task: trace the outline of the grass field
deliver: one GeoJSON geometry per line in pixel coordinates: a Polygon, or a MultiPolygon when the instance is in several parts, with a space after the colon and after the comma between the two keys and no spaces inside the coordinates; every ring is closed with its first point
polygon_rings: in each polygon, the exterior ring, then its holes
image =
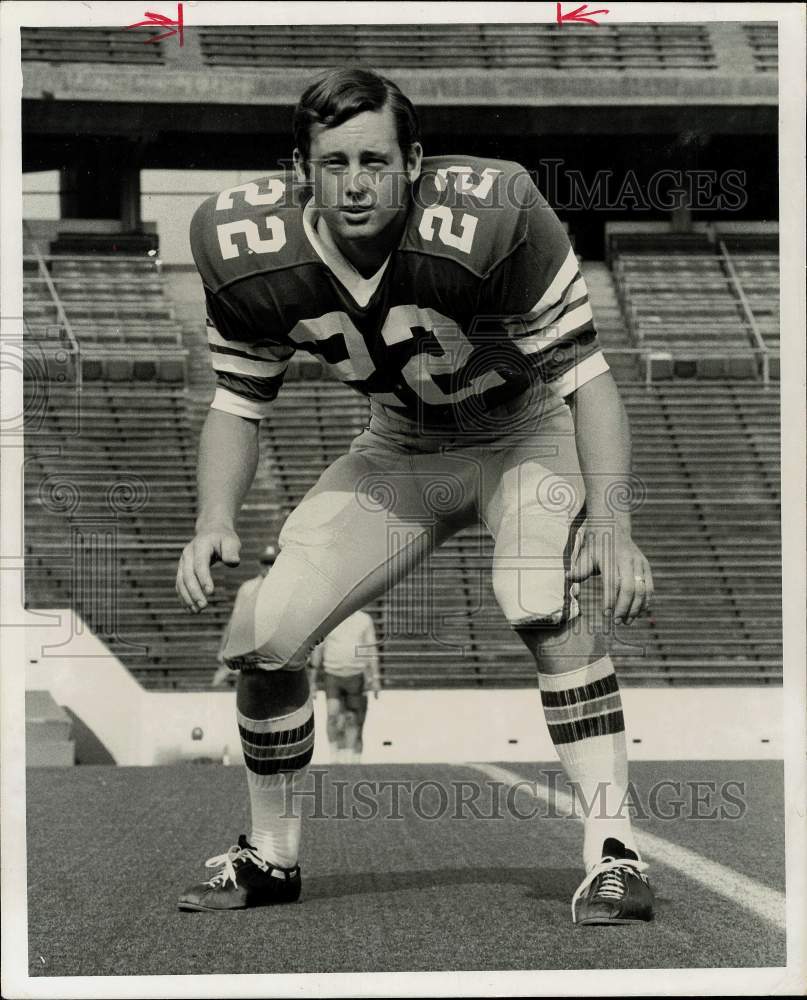
{"type": "MultiPolygon", "coordinates": [[[[484,773],[473,765],[335,765],[318,774],[319,815],[313,814],[314,799],[305,799],[302,867],[303,891],[299,905],[215,914],[176,910],[177,894],[190,882],[205,879],[204,859],[223,851],[248,829],[244,770],[204,764],[160,768],[57,767],[28,770],[29,973],[36,976],[765,966],[785,965],[783,767],[777,762],[713,762],[636,763],[631,766],[641,805],[648,813],[649,790],[661,788],[658,811],[674,812],[673,799],[685,801],[679,817],[637,819],[637,827],[653,846],[650,874],[658,898],[657,916],[652,925],[576,928],[570,921],[570,899],[581,877],[582,825],[576,820],[545,815],[521,820],[508,806],[502,790],[495,803],[484,773]],[[460,780],[483,791],[474,816],[455,793],[460,780]],[[731,805],[719,795],[727,782],[742,806],[727,809],[736,819],[706,818],[720,805],[731,805]],[[391,792],[380,794],[377,786],[364,786],[364,806],[356,782],[397,782],[399,819],[394,812],[391,792]],[[701,806],[696,803],[690,782],[714,782],[717,797],[701,785],[701,806]],[[373,787],[378,815],[369,819],[350,818],[352,808],[367,816],[373,787]],[[421,784],[420,798],[413,793],[419,782],[437,782],[449,792],[421,784]],[[658,786],[663,779],[681,786],[658,786]]],[[[546,782],[559,765],[505,765],[510,776],[546,782]]],[[[530,795],[516,794],[512,802],[527,813],[530,795]]]]}

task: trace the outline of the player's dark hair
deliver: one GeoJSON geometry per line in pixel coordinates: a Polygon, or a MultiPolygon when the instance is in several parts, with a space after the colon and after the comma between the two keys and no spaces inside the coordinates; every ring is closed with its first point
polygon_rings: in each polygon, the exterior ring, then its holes
{"type": "Polygon", "coordinates": [[[316,124],[331,128],[338,126],[364,111],[381,111],[388,103],[393,112],[398,140],[404,159],[408,156],[411,145],[419,140],[420,126],[417,112],[410,101],[393,82],[371,70],[358,67],[345,67],[332,71],[309,86],[302,95],[294,112],[293,123],[294,142],[303,160],[308,160],[310,153],[311,127],[316,124]]]}

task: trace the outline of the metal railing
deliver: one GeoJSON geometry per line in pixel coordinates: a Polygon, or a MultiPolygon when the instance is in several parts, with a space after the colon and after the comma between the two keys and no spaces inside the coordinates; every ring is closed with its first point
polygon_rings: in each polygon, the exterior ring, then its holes
{"type": "Polygon", "coordinates": [[[723,264],[727,271],[735,292],[741,303],[745,315],[758,349],[762,356],[763,382],[767,384],[770,382],[770,351],[760,332],[755,318],[732,260],[723,240],[719,239],[717,243],[721,256],[723,264]]]}
{"type": "Polygon", "coordinates": [[[81,390],[82,378],[82,368],[78,342],[47,266],[45,257],[41,252],[36,242],[30,239],[29,244],[33,251],[33,255],[25,255],[23,261],[36,262],[40,279],[44,281],[56,309],[60,332],[68,339],[68,352],[72,357],[77,389],[81,390]]]}

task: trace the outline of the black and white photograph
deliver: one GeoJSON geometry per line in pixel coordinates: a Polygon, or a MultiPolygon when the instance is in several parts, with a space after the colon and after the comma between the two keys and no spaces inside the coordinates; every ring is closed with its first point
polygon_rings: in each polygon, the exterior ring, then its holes
{"type": "Polygon", "coordinates": [[[2,62],[0,392],[3,997],[803,995],[806,981],[805,360],[805,5],[768,3],[411,3],[7,2],[0,11],[2,62]]]}

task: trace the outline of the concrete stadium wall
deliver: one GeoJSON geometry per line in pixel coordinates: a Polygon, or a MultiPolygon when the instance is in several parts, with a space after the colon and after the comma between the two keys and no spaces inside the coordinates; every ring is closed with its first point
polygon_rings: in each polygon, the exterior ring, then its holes
{"type": "MultiPolygon", "coordinates": [[[[120,765],[160,765],[205,758],[220,761],[225,752],[234,765],[242,762],[234,708],[235,695],[231,690],[188,693],[144,690],[70,609],[49,609],[26,614],[27,689],[49,690],[57,702],[80,718],[120,765]],[[193,730],[201,729],[201,738],[193,739],[193,730]]],[[[556,757],[544,723],[537,689],[493,689],[384,690],[377,701],[370,697],[363,761],[369,763],[500,761],[553,761],[556,757]]],[[[769,687],[711,688],[627,688],[623,692],[631,760],[781,759],[783,755],[782,730],[782,689],[769,687]]],[[[324,695],[319,693],[315,706],[316,742],[314,764],[328,763],[324,695]]]]}

